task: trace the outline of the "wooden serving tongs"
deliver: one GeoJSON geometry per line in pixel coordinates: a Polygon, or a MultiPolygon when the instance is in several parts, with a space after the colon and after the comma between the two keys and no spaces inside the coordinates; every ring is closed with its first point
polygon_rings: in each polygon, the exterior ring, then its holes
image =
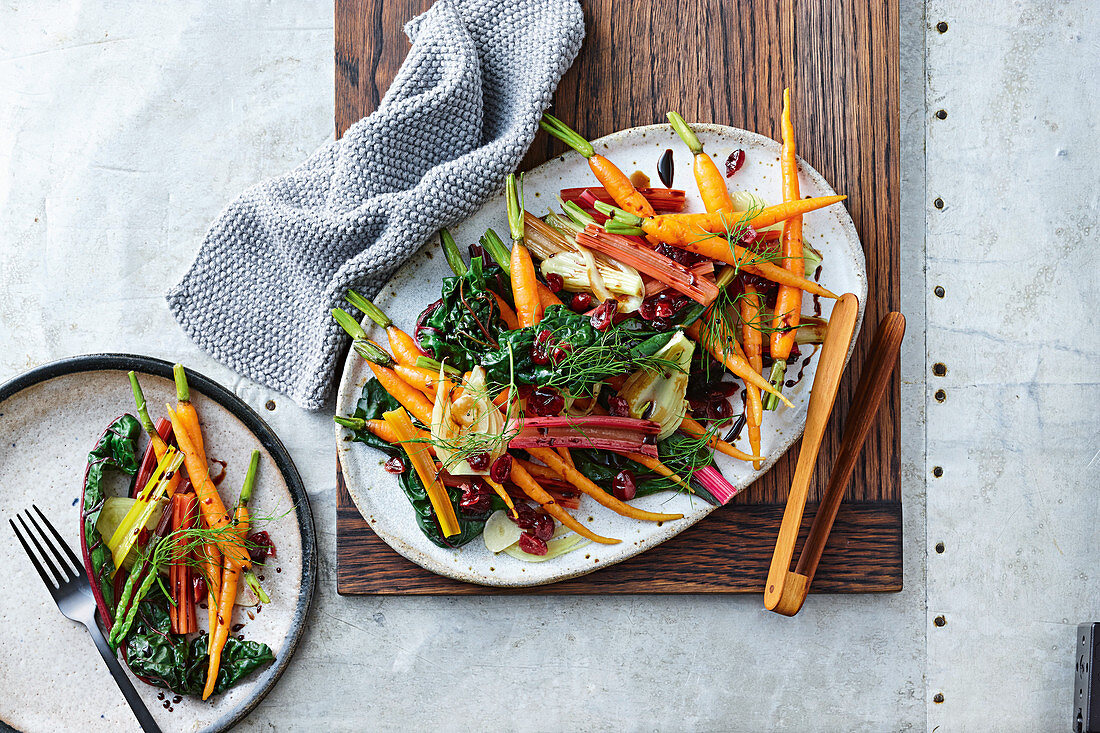
{"type": "Polygon", "coordinates": [[[829,482],[794,571],[790,567],[807,499],[809,486],[825,429],[832,411],[858,313],[858,298],[847,293],[834,305],[810,395],[805,431],[794,476],[788,497],[765,587],[764,604],[767,609],[788,616],[796,615],[804,603],[856,461],[889,383],[889,377],[896,365],[905,328],[905,316],[896,312],[888,313],[881,321],[862,371],[829,482]]]}

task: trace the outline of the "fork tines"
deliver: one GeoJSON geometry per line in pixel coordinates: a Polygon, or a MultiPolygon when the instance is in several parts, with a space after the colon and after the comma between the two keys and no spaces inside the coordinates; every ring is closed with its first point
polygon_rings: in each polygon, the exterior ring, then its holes
{"type": "Polygon", "coordinates": [[[22,514],[17,515],[22,532],[13,519],[9,519],[12,529],[43,580],[52,591],[85,576],[83,564],[49,521],[36,505],[32,506],[39,519],[27,509],[24,513],[37,532],[31,530],[22,514]],[[28,543],[28,538],[37,551],[37,556],[28,543]],[[49,572],[44,568],[42,562],[48,567],[49,572]],[[43,524],[48,532],[43,530],[43,524]]]}

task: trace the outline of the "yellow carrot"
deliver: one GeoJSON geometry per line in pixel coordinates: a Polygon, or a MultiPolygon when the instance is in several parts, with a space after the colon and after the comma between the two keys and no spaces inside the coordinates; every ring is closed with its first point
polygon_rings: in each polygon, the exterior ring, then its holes
{"type": "MultiPolygon", "coordinates": [[[[736,459],[746,461],[753,461],[761,459],[761,456],[748,454],[723,440],[713,436],[708,440],[708,445],[717,451],[736,459]]],[[[692,437],[701,438],[709,432],[696,420],[686,416],[679,427],[680,431],[692,437]]]]}
{"type": "MultiPolygon", "coordinates": [[[[425,445],[419,441],[419,436],[407,412],[403,408],[383,413],[383,418],[391,427],[400,439],[400,443],[414,469],[424,485],[444,537],[449,537],[460,533],[460,529],[453,505],[444,487],[438,478],[435,465],[425,445]]],[[[427,424],[431,422],[430,415],[427,424]]]]}

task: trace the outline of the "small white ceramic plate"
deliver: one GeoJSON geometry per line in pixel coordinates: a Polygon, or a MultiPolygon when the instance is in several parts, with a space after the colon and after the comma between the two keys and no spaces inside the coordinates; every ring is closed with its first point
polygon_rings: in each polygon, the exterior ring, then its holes
{"type": "MultiPolygon", "coordinates": [[[[312,516],[303,484],[285,448],[264,421],[239,398],[202,375],[188,370],[192,399],[200,416],[209,457],[227,462],[223,496],[234,496],[243,482],[252,449],[261,451],[261,462],[251,508],[253,517],[278,517],[255,528],[268,531],[276,546],[276,554],[259,573],[272,600],[257,613],[238,607],[232,623],[248,639],[267,643],[277,656],[274,662],[207,702],[187,696],[175,703],[175,694],[131,678],[162,730],[222,731],[240,721],[272,687],[286,667],[303,630],[315,582],[316,554],[312,516]]],[[[122,413],[135,411],[126,371],[137,371],[153,417],[164,415],[164,403],[176,403],[170,363],[146,357],[112,354],[75,357],[40,367],[0,387],[0,505],[4,519],[37,504],[79,557],[79,502],[87,457],[105,428],[122,413]]],[[[9,527],[0,528],[0,701],[0,720],[20,730],[58,730],[105,731],[138,730],[137,722],[83,626],[64,619],[9,527]]],[[[205,628],[205,610],[197,609],[200,627],[205,628]]],[[[142,435],[138,447],[143,452],[147,441],[142,435]]]]}
{"type": "MultiPolygon", "coordinates": [[[[350,442],[351,432],[338,426],[336,432],[340,463],[349,492],[362,515],[378,535],[399,553],[430,571],[472,583],[499,586],[529,586],[571,578],[622,561],[680,533],[715,509],[699,499],[669,492],[639,499],[632,503],[647,510],[685,514],[684,520],[659,524],[624,519],[584,496],[575,516],[599,534],[623,540],[618,545],[591,545],[544,563],[526,563],[503,554],[493,555],[478,539],[457,550],[435,547],[418,529],[412,509],[393,476],[382,471],[383,455],[364,445],[350,442]]],[[[848,211],[838,204],[805,216],[805,239],[825,255],[820,282],[835,293],[854,292],[860,299],[859,328],[867,287],[864,253],[848,211]]],[[[667,148],[673,151],[676,174],[673,186],[688,191],[688,211],[703,211],[693,182],[691,154],[668,125],[654,125],[617,132],[594,142],[595,147],[628,173],[641,169],[658,185],[657,161],[667,148]]],[[[748,189],[772,203],[781,200],[780,144],[761,135],[726,126],[695,124],[691,126],[723,171],[725,158],[738,147],[746,152],[745,165],[728,181],[732,191],[748,189]]],[[[377,304],[400,326],[411,332],[420,311],[439,297],[441,278],[452,275],[436,240],[431,241],[406,263],[376,297],[377,304]]],[[[742,489],[768,470],[802,433],[817,359],[806,367],[803,380],[785,392],[796,406],[765,414],[761,451],[767,458],[761,470],[719,454],[716,462],[728,481],[742,489]]],[[[571,151],[528,172],[524,178],[525,206],[538,216],[558,206],[559,189],[597,184],[584,157],[571,151]]],[[[507,238],[506,210],[502,192],[451,231],[463,250],[490,226],[507,238]]],[[[349,352],[338,396],[337,414],[351,414],[371,371],[355,353],[349,352]]],[[[800,184],[803,197],[835,194],[820,174],[800,160],[800,184]]],[[[385,343],[386,335],[365,322],[374,339],[385,343]]],[[[833,303],[822,298],[821,309],[827,318],[833,303]]],[[[806,297],[803,309],[811,313],[815,304],[806,297]]]]}

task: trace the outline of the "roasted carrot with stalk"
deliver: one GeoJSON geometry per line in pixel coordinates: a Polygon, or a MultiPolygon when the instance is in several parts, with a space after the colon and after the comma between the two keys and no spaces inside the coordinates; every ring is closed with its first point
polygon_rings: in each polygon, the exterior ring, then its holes
{"type": "MultiPolygon", "coordinates": [[[[157,430],[153,423],[147,408],[146,402],[135,372],[131,370],[128,374],[140,422],[150,439],[157,461],[163,460],[169,447],[166,441],[157,430]]],[[[175,472],[168,480],[166,487],[166,495],[170,500],[175,493],[181,481],[181,476],[180,472],[175,472]]]]}
{"type": "Polygon", "coordinates": [[[510,258],[510,274],[513,299],[515,303],[518,322],[521,328],[536,325],[541,321],[544,308],[539,296],[537,280],[532,257],[524,242],[524,211],[521,200],[522,194],[519,188],[514,174],[509,174],[506,179],[505,186],[509,225],[512,241],[512,248],[510,258]]]}
{"type": "Polygon", "coordinates": [[[350,314],[336,307],[332,312],[334,318],[348,334],[354,338],[353,347],[359,355],[365,359],[375,376],[386,391],[411,412],[418,420],[427,425],[431,424],[432,403],[425,394],[408,383],[394,370],[378,365],[370,360],[370,355],[376,355],[375,349],[382,351],[368,340],[365,332],[357,321],[350,314]]]}
{"type": "Polygon", "coordinates": [[[216,541],[225,563],[231,564],[235,569],[250,567],[249,558],[244,546],[233,533],[225,529],[231,526],[225,507],[215,486],[210,478],[208,467],[197,452],[191,437],[176,412],[166,405],[169,417],[172,423],[177,443],[184,455],[184,461],[188,474],[197,496],[202,516],[207,527],[219,531],[216,541]]]}
{"type": "Polygon", "coordinates": [[[675,112],[668,112],[667,116],[673,128],[688,147],[693,156],[693,173],[702,201],[707,212],[726,211],[732,212],[734,208],[724,177],[711,157],[704,152],[702,143],[683,118],[675,112]]]}
{"type": "MultiPolygon", "coordinates": [[[[721,339],[703,334],[699,320],[686,329],[687,335],[703,347],[730,372],[765,391],[777,394],[773,387],[758,373],[754,371],[749,363],[724,344],[721,339]]],[[[710,317],[715,324],[723,318],[720,314],[712,313],[710,317]]],[[[794,407],[785,397],[778,395],[788,406],[794,407]]],[[[711,327],[721,331],[720,324],[711,327]]]]}
{"type": "Polygon", "coordinates": [[[384,312],[371,302],[354,291],[349,290],[345,296],[349,303],[362,312],[371,320],[386,331],[390,347],[398,363],[415,367],[419,358],[425,355],[419,348],[414,338],[394,324],[384,312]]]}
{"type": "MultiPolygon", "coordinates": [[[[460,529],[453,505],[445,488],[439,480],[435,466],[425,445],[420,442],[418,433],[404,408],[383,413],[383,419],[390,424],[396,435],[400,438],[399,442],[424,486],[444,538],[459,534],[460,529]]],[[[430,415],[427,424],[431,424],[430,415]]]]}
{"type": "Polygon", "coordinates": [[[190,399],[190,392],[185,370],[182,364],[177,363],[173,367],[173,373],[177,394],[177,402],[176,411],[182,424],[191,438],[194,447],[203,464],[207,464],[207,456],[196,409],[190,399]]]}
{"type": "Polygon", "coordinates": [[[442,384],[448,393],[452,392],[457,385],[445,376],[441,378],[439,373],[422,367],[398,363],[377,344],[372,341],[357,338],[354,345],[356,352],[368,362],[393,371],[405,382],[423,393],[430,401],[434,401],[438,385],[442,384]]]}
{"type": "MultiPolygon", "coordinates": [[[[663,236],[675,236],[685,229],[696,236],[701,232],[724,233],[737,218],[731,219],[730,212],[720,211],[704,213],[670,214],[655,215],[649,218],[653,221],[647,229],[647,234],[651,234],[664,241],[671,241],[663,236]]],[[[848,197],[841,195],[832,195],[783,202],[766,207],[754,213],[750,211],[744,218],[744,225],[759,229],[779,223],[843,201],[848,197]]]]}
{"type": "MultiPolygon", "coordinates": [[[[227,559],[223,562],[223,574],[218,603],[218,609],[215,628],[210,632],[213,639],[210,651],[206,682],[203,692],[203,700],[209,699],[214,690],[220,668],[221,654],[228,637],[232,620],[232,612],[236,597],[240,569],[227,559]]],[[[250,522],[248,508],[258,468],[259,452],[253,451],[249,467],[235,511],[234,522],[229,531],[232,532],[242,546],[250,529],[250,522]]]]}
{"type": "Polygon", "coordinates": [[[546,448],[532,448],[527,450],[531,456],[543,462],[580,491],[596,500],[600,504],[623,516],[639,520],[656,522],[682,519],[683,514],[670,514],[649,512],[632,506],[609,494],[575,468],[567,463],[553,450],[546,448]]]}
{"type": "MultiPolygon", "coordinates": [[[[743,231],[749,215],[742,215],[719,212],[715,214],[681,215],[674,216],[719,216],[725,223],[721,231],[729,233],[724,236],[710,233],[703,228],[689,222],[668,219],[672,216],[641,218],[620,209],[614,209],[614,219],[605,224],[606,231],[613,234],[647,234],[662,242],[727,263],[780,284],[795,287],[814,294],[835,299],[836,295],[816,283],[773,263],[767,254],[752,252],[734,241],[738,232],[743,231]]],[[[807,199],[800,203],[812,202],[818,199],[807,199]]]]}
{"type": "MultiPolygon", "coordinates": [[[[802,290],[781,286],[777,293],[774,311],[773,330],[770,337],[769,352],[773,360],[770,381],[778,390],[782,390],[788,359],[795,341],[800,320],[802,304],[802,290]]],[[[793,124],[791,120],[790,89],[785,89],[782,118],[782,138],[781,161],[783,199],[787,202],[800,200],[800,191],[793,124]]],[[[798,215],[786,220],[781,238],[782,266],[792,272],[804,274],[802,215],[798,215]]],[[[765,409],[775,409],[779,403],[770,396],[764,403],[765,409]]]]}
{"type": "Polygon", "coordinates": [[[635,187],[629,177],[604,156],[595,153],[592,144],[566,125],[559,119],[547,113],[540,122],[540,127],[587,158],[591,169],[604,188],[618,206],[639,216],[653,216],[655,212],[651,204],[635,187]]]}
{"type": "MultiPolygon", "coordinates": [[[[746,461],[753,461],[762,460],[762,456],[748,454],[716,436],[711,436],[708,440],[708,445],[717,451],[736,459],[746,461]]],[[[710,433],[702,424],[690,417],[685,417],[678,430],[694,438],[702,438],[710,433]]]]}
{"type": "MultiPolygon", "coordinates": [[[[339,416],[334,416],[334,422],[350,429],[358,431],[366,430],[377,437],[391,444],[396,444],[400,443],[400,437],[387,422],[381,419],[369,419],[339,416]]],[[[422,441],[434,454],[434,447],[430,443],[430,433],[422,430],[417,430],[418,439],[422,441]]]]}
{"type": "Polygon", "coordinates": [[[588,539],[601,544],[618,544],[620,540],[601,536],[593,532],[575,519],[566,511],[557,504],[555,499],[548,493],[539,484],[518,461],[512,460],[510,478],[529,498],[537,503],[549,514],[556,519],[563,525],[580,535],[588,539]]]}
{"type": "MultiPolygon", "coordinates": [[[[741,324],[741,342],[745,359],[756,373],[761,373],[763,368],[763,345],[762,328],[764,316],[764,297],[758,293],[753,285],[746,283],[743,287],[743,295],[738,300],[741,324]]],[[[760,387],[746,381],[746,399],[745,412],[750,448],[755,455],[760,453],[763,412],[760,387]]],[[[761,461],[754,461],[753,465],[758,471],[761,465],[761,461]]],[[[735,340],[734,347],[738,348],[735,340]]]]}

